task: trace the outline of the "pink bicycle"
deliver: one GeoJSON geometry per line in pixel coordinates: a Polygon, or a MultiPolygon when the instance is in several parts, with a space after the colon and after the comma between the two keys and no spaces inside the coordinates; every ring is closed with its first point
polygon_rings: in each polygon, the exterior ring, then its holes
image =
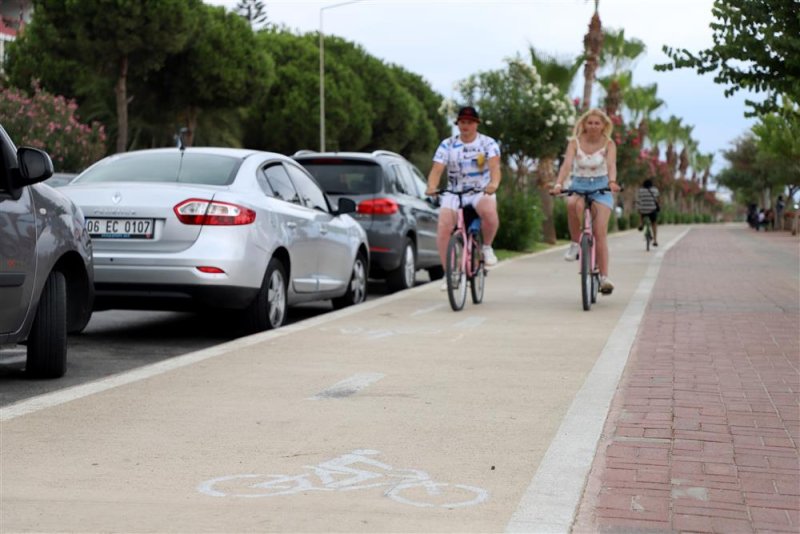
{"type": "Polygon", "coordinates": [[[457,223],[448,242],[446,257],[445,272],[449,302],[454,311],[462,310],[466,301],[467,287],[469,283],[473,303],[478,304],[482,302],[484,294],[486,272],[482,248],[483,242],[480,224],[480,218],[473,207],[463,205],[463,196],[472,193],[482,192],[482,189],[469,188],[462,191],[443,189],[438,192],[457,195],[459,199],[459,208],[457,212],[457,223]]]}
{"type": "Polygon", "coordinates": [[[587,312],[596,301],[600,283],[600,275],[596,260],[596,242],[593,231],[591,207],[593,203],[592,195],[596,193],[612,192],[608,187],[595,190],[583,191],[568,189],[561,191],[565,195],[581,195],[584,199],[584,207],[583,228],[581,233],[579,255],[579,262],[581,282],[581,292],[583,308],[587,312]]]}

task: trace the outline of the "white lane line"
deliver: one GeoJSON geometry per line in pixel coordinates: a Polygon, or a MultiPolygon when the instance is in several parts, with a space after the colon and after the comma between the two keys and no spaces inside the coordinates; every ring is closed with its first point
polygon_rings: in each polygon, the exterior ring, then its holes
{"type": "Polygon", "coordinates": [[[386,375],[381,373],[359,373],[341,381],[315,395],[307,400],[317,400],[348,397],[353,395],[372,384],[382,379],[386,375]]]}
{"type": "Polygon", "coordinates": [[[471,329],[479,326],[487,320],[486,317],[480,317],[476,316],[474,317],[470,317],[458,322],[453,325],[455,328],[464,329],[471,329]]]}
{"type": "Polygon", "coordinates": [[[324,314],[295,324],[237,339],[230,342],[173,358],[92,382],[41,395],[4,407],[0,409],[0,423],[28,414],[56,406],[111,389],[146,379],[212,358],[225,355],[242,349],[297,332],[316,328],[323,324],[386,304],[395,300],[407,298],[419,291],[432,290],[432,283],[419,286],[357,305],[324,314]]]}
{"type": "Polygon", "coordinates": [[[665,253],[689,232],[687,228],[655,255],[643,278],[610,336],[594,367],[576,396],[525,493],[504,531],[508,533],[569,533],[580,501],[612,399],[625,366],[665,253]]]}

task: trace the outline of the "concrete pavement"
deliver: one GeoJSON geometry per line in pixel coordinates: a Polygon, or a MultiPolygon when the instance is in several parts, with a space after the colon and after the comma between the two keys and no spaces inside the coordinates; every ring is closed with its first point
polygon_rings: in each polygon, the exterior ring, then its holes
{"type": "MultiPolygon", "coordinates": [[[[750,438],[763,439],[759,430],[784,421],[788,442],[761,441],[782,451],[765,456],[760,470],[785,469],[771,480],[790,527],[797,514],[797,420],[797,243],[757,241],[741,226],[660,228],[660,244],[676,243],[668,253],[645,253],[640,233],[630,232],[612,237],[612,276],[618,288],[587,313],[581,310],[576,263],[567,264],[556,250],[501,263],[488,277],[485,302],[452,313],[445,294],[431,284],[269,333],[256,335],[84,386],[0,409],[0,532],[438,532],[567,531],[574,526],[576,533],[644,528],[627,522],[644,519],[660,530],[683,529],[683,502],[706,489],[707,502],[716,502],[717,490],[663,468],[631,468],[634,458],[670,458],[699,444],[705,455],[729,453],[685,426],[715,424],[714,433],[723,434],[722,423],[701,418],[745,405],[714,404],[714,414],[701,414],[709,395],[692,393],[694,383],[713,384],[722,367],[705,366],[706,376],[681,367],[680,380],[637,374],[649,346],[669,363],[655,362],[657,368],[700,363],[704,346],[713,354],[731,352],[699,337],[720,341],[725,335],[699,333],[712,308],[716,327],[742,333],[746,321],[731,322],[729,300],[744,306],[743,317],[768,310],[770,339],[780,340],[782,359],[760,361],[775,371],[760,385],[779,414],[752,421],[750,438]],[[608,483],[620,443],[628,465],[621,469],[670,481],[657,500],[637,486],[618,488],[608,483]],[[702,252],[710,246],[716,252],[733,251],[723,262],[705,261],[702,252]],[[642,380],[654,380],[659,387],[625,389],[642,380]],[[604,501],[619,493],[627,504],[616,508],[604,501]],[[766,267],[775,282],[762,282],[754,275],[766,267]],[[619,420],[650,424],[630,431],[619,420]],[[751,283],[743,300],[736,281],[751,283]],[[626,409],[629,398],[643,409],[626,409]],[[727,289],[719,294],[706,292],[710,287],[727,289]]],[[[765,507],[754,503],[748,511],[751,528],[765,507]]],[[[750,340],[743,351],[751,365],[754,348],[750,340]]]]}

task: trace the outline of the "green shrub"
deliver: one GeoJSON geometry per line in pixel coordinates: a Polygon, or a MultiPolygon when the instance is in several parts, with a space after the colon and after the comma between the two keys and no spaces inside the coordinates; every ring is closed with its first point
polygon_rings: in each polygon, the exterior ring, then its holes
{"type": "Polygon", "coordinates": [[[541,241],[541,233],[543,214],[538,195],[508,190],[497,194],[500,225],[493,247],[498,248],[519,251],[526,251],[533,247],[536,243],[541,241]]]}
{"type": "Polygon", "coordinates": [[[568,224],[566,200],[562,197],[557,197],[554,199],[553,214],[556,236],[557,239],[569,240],[570,236],[568,224]]]}
{"type": "Polygon", "coordinates": [[[623,213],[617,220],[618,231],[622,231],[627,230],[629,227],[629,217],[628,215],[623,213]]]}

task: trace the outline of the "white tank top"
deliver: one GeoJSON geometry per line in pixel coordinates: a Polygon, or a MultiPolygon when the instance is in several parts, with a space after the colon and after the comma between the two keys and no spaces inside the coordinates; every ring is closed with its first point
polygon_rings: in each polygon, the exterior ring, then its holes
{"type": "Polygon", "coordinates": [[[608,171],[606,159],[607,148],[607,144],[597,151],[591,154],[586,154],[580,147],[579,139],[575,137],[577,149],[573,165],[573,176],[580,178],[590,178],[604,176],[608,176],[608,171]]]}

